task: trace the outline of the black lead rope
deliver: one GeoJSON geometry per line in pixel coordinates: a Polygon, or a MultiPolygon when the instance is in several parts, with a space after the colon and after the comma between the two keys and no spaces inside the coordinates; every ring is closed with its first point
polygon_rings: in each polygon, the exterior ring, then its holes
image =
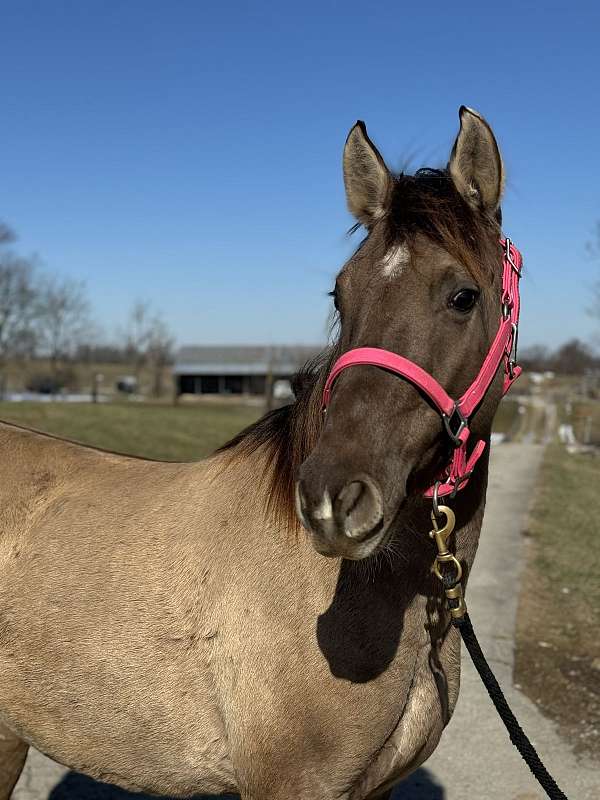
{"type": "Polygon", "coordinates": [[[464,616],[452,619],[454,626],[458,628],[476,669],[497,711],[509,734],[511,741],[527,764],[533,775],[545,791],[550,800],[568,800],[542,762],[535,748],[523,730],[508,704],[500,686],[482,651],[472,625],[469,615],[465,610],[464,616]]]}
{"type": "Polygon", "coordinates": [[[551,800],[568,800],[542,762],[535,748],[523,730],[509,706],[503,693],[482,651],[473,628],[469,615],[466,613],[462,618],[453,620],[453,624],[458,628],[476,669],[493,703],[509,734],[511,741],[515,746],[533,774],[551,800]]]}
{"type": "Polygon", "coordinates": [[[437,502],[437,483],[434,493],[432,518],[433,528],[429,535],[436,543],[438,553],[435,559],[433,571],[443,585],[448,609],[451,615],[453,625],[458,628],[476,669],[497,711],[509,734],[510,739],[547,795],[550,800],[568,800],[542,762],[533,745],[522,729],[508,704],[495,676],[482,651],[473,628],[464,600],[462,581],[462,565],[449,549],[448,541],[454,530],[455,524],[455,513],[447,506],[439,506],[437,502]],[[444,516],[445,522],[442,528],[439,524],[444,516]]]}

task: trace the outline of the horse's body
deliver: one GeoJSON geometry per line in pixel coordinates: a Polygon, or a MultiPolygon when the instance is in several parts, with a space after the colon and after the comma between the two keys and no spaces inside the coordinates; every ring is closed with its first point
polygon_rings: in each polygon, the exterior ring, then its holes
{"type": "MultiPolygon", "coordinates": [[[[436,745],[458,697],[459,643],[444,606],[442,590],[431,573],[434,551],[428,537],[430,507],[420,492],[444,462],[446,446],[438,417],[411,386],[370,366],[339,377],[324,427],[319,409],[323,384],[333,357],[359,342],[395,348],[418,361],[456,394],[473,379],[493,336],[499,307],[497,206],[501,181],[493,136],[479,116],[467,112],[448,173],[393,180],[364,133],[355,127],[346,146],[345,174],[350,206],[371,233],[341,274],[342,333],[323,367],[315,371],[292,407],[275,412],[210,460],[195,464],[158,463],[102,452],[6,424],[0,425],[0,681],[0,800],[8,799],[30,743],[65,765],[122,786],[173,795],[238,791],[244,800],[360,800],[378,796],[427,758],[436,745]],[[423,208],[406,231],[384,227],[395,216],[398,192],[423,208]],[[472,247],[481,263],[481,301],[476,304],[474,281],[464,263],[472,247]],[[366,315],[350,324],[350,288],[359,295],[366,315]],[[288,517],[295,498],[310,538],[288,517]],[[397,315],[398,290],[409,313],[397,315]],[[460,225],[448,234],[455,209],[460,225]],[[433,212],[424,200],[434,197],[433,212]]],[[[455,551],[467,575],[477,547],[487,484],[487,458],[483,456],[467,488],[457,497],[455,551]]],[[[500,375],[477,413],[473,428],[487,442],[502,386],[500,375]]]]}
{"type": "MultiPolygon", "coordinates": [[[[402,559],[379,564],[377,581],[361,562],[344,564],[318,556],[305,537],[275,529],[260,511],[266,503],[255,485],[261,454],[222,469],[225,456],[200,464],[157,463],[108,454],[7,425],[0,426],[0,448],[12,456],[0,465],[0,717],[7,729],[0,749],[12,747],[8,729],[60,762],[121,786],[179,795],[242,790],[248,797],[270,785],[270,797],[365,797],[419,764],[435,747],[444,724],[440,703],[453,707],[458,691],[458,645],[454,631],[434,634],[436,613],[426,609],[431,580],[427,572],[406,576],[402,559]],[[436,687],[436,669],[448,683],[436,687]],[[431,670],[432,652],[440,659],[435,671],[431,670]]],[[[471,560],[473,545],[462,555],[471,560]]]]}

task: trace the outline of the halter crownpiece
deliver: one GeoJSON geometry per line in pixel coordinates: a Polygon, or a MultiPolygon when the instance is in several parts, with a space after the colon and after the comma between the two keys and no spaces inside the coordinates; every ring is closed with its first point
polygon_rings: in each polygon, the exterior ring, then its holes
{"type": "Polygon", "coordinates": [[[483,399],[492,382],[501,363],[504,362],[504,395],[523,371],[516,365],[520,303],[519,285],[522,269],[522,256],[508,237],[499,241],[503,250],[503,267],[500,323],[497,332],[476,378],[457,401],[453,400],[435,378],[412,361],[388,350],[371,347],[360,347],[348,351],[335,362],[325,384],[323,395],[323,410],[327,408],[330,401],[333,384],[341,372],[351,366],[362,365],[376,366],[399,375],[412,383],[425,393],[441,415],[445,430],[453,447],[453,456],[437,482],[424,492],[424,496],[433,499],[449,495],[453,496],[466,485],[478,460],[485,449],[485,440],[478,440],[468,456],[467,443],[470,435],[469,422],[470,418],[483,399]]]}

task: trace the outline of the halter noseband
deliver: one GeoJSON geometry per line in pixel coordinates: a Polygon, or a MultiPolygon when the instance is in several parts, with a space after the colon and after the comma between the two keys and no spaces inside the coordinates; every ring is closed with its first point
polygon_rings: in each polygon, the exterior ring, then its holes
{"type": "Polygon", "coordinates": [[[520,303],[519,284],[522,268],[522,255],[508,238],[499,240],[503,250],[503,269],[500,325],[477,376],[462,396],[456,401],[451,398],[437,380],[415,363],[391,351],[372,347],[360,347],[348,351],[335,362],[325,384],[323,396],[323,409],[326,410],[331,398],[333,384],[341,372],[351,366],[360,365],[373,365],[397,374],[411,382],[427,395],[440,414],[453,448],[452,458],[436,483],[424,492],[424,496],[435,500],[439,497],[454,495],[467,484],[476,463],[485,449],[485,441],[479,440],[467,456],[467,442],[470,436],[469,419],[484,397],[501,363],[504,362],[504,395],[521,373],[521,369],[516,363],[520,303]]]}

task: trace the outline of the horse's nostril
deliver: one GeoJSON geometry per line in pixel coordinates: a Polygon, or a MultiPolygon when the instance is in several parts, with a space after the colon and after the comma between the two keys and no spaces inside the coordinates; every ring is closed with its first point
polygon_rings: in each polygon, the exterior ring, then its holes
{"type": "Polygon", "coordinates": [[[350,538],[362,540],[375,533],[379,530],[383,519],[383,500],[380,490],[372,480],[365,476],[347,483],[339,493],[336,499],[334,508],[336,517],[345,534],[350,538]]]}
{"type": "Polygon", "coordinates": [[[316,549],[324,555],[347,555],[351,558],[354,545],[362,543],[381,532],[384,526],[384,514],[382,494],[377,484],[367,475],[361,474],[343,485],[341,490],[336,493],[319,482],[314,485],[308,480],[302,477],[295,485],[295,504],[298,517],[302,525],[312,534],[316,549]]]}
{"type": "Polygon", "coordinates": [[[364,494],[366,490],[366,484],[361,481],[352,481],[345,486],[341,491],[338,497],[338,510],[343,519],[349,517],[356,508],[364,494]]]}

